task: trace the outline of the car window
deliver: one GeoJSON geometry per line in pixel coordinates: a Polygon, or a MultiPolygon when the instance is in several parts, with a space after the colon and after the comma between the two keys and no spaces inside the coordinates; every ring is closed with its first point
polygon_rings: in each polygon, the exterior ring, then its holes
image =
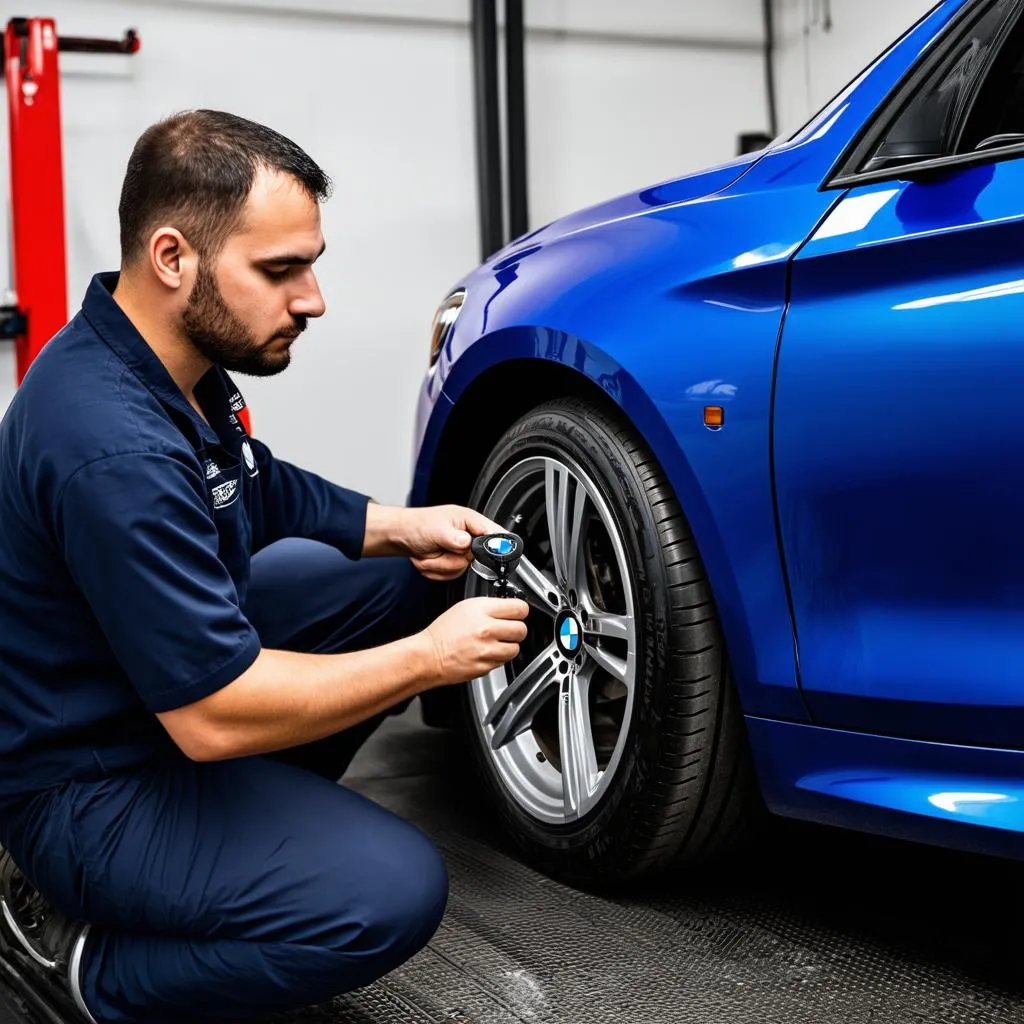
{"type": "Polygon", "coordinates": [[[975,91],[978,80],[987,67],[994,47],[1003,36],[1008,20],[1017,8],[1020,0],[995,0],[955,44],[923,83],[886,133],[871,158],[861,169],[871,171],[946,156],[952,152],[952,135],[975,91]]]}
{"type": "Polygon", "coordinates": [[[1018,19],[999,51],[976,97],[956,147],[956,153],[966,153],[1024,142],[1024,19],[1018,19]]]}
{"type": "Polygon", "coordinates": [[[942,5],[942,0],[938,0],[915,21],[903,34],[888,45],[868,64],[852,78],[803,124],[795,130],[781,133],[771,144],[773,146],[782,142],[793,142],[805,135],[809,135],[818,127],[830,118],[835,111],[888,54],[902,43],[905,38],[910,35],[942,5]]]}

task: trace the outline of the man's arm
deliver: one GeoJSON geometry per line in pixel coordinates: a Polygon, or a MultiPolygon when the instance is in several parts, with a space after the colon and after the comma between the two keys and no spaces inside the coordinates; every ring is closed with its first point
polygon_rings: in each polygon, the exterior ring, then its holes
{"type": "Polygon", "coordinates": [[[255,550],[287,537],[299,537],[331,544],[352,560],[365,556],[410,556],[419,571],[432,580],[451,580],[465,570],[471,561],[470,545],[473,536],[501,530],[499,526],[471,509],[450,505],[424,509],[382,505],[365,495],[333,483],[309,471],[276,458],[266,444],[251,437],[246,440],[253,453],[258,471],[260,507],[254,518],[255,550]]]}
{"type": "Polygon", "coordinates": [[[526,634],[525,618],[529,607],[522,601],[477,597],[454,606],[420,634],[380,647],[337,655],[309,654],[263,649],[253,664],[233,682],[198,702],[157,715],[169,734],[187,756],[199,762],[266,753],[310,742],[344,730],[430,688],[475,678],[515,657],[526,634]]]}
{"type": "MultiPolygon", "coordinates": [[[[216,759],[277,750],[325,736],[372,716],[427,688],[475,678],[516,656],[525,633],[526,602],[475,597],[444,613],[421,634],[374,650],[337,655],[308,655],[262,649],[257,633],[239,608],[235,587],[219,557],[219,538],[208,510],[201,468],[191,452],[129,453],[100,458],[84,466],[64,485],[53,526],[69,569],[130,682],[188,757],[216,759]]],[[[437,510],[401,510],[406,523],[436,522],[437,510]]],[[[414,530],[406,535],[414,545],[419,534],[414,530]]]]}
{"type": "Polygon", "coordinates": [[[283,537],[300,537],[330,544],[352,559],[368,556],[410,556],[419,570],[430,579],[449,580],[461,573],[469,566],[471,536],[500,531],[498,525],[471,509],[450,505],[420,508],[381,505],[366,496],[327,481],[316,474],[275,458],[265,444],[249,439],[258,463],[262,509],[256,547],[263,547],[283,537]]]}
{"type": "Polygon", "coordinates": [[[254,438],[248,438],[258,469],[258,481],[261,501],[258,515],[254,519],[257,549],[289,536],[321,541],[335,547],[351,559],[358,559],[363,552],[366,523],[368,496],[333,483],[312,472],[276,458],[266,444],[254,438]]]}
{"type": "Polygon", "coordinates": [[[405,515],[409,510],[401,507],[381,505],[371,500],[366,506],[365,515],[365,526],[362,550],[362,555],[369,557],[407,555],[408,550],[402,539],[405,528],[405,515]]]}
{"type": "Polygon", "coordinates": [[[452,580],[463,574],[473,560],[471,545],[473,537],[502,531],[500,526],[473,509],[456,505],[447,505],[411,508],[382,506],[371,502],[366,509],[365,531],[362,554],[367,555],[407,555],[418,571],[429,579],[444,581],[452,580]]]}

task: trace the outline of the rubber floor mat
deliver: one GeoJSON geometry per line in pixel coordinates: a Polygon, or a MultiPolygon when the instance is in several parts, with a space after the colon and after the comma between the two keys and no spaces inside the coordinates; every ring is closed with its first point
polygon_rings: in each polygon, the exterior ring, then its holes
{"type": "Polygon", "coordinates": [[[629,898],[601,897],[573,890],[524,867],[499,835],[466,771],[469,760],[458,735],[422,727],[415,707],[383,727],[356,759],[344,782],[417,823],[440,845],[450,869],[451,893],[446,917],[429,947],[381,982],[315,1011],[275,1019],[275,1024],[302,1020],[362,1024],[516,1024],[825,1024],[832,1021],[848,1024],[1024,1024],[1023,865],[781,820],[773,823],[756,852],[714,874],[686,875],[629,898]]]}

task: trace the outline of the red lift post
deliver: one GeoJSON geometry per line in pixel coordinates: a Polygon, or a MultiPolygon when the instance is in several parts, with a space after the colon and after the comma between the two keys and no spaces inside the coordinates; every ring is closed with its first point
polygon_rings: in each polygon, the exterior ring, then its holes
{"type": "MultiPolygon", "coordinates": [[[[16,346],[16,375],[19,386],[36,355],[67,321],[67,280],[58,52],[134,54],[141,48],[137,31],[129,28],[121,40],[59,36],[53,18],[12,18],[8,23],[3,38],[4,71],[8,98],[13,265],[12,274],[16,298],[13,305],[0,306],[0,339],[13,339],[16,346]]],[[[251,432],[251,414],[246,406],[238,414],[247,432],[251,432]]]]}
{"type": "Polygon", "coordinates": [[[58,36],[53,18],[12,18],[5,27],[3,52],[9,116],[10,175],[15,304],[0,309],[0,337],[15,340],[18,385],[43,346],[67,322],[67,280],[58,52],[137,53],[140,43],[135,30],[129,30],[121,41],[58,36]]]}

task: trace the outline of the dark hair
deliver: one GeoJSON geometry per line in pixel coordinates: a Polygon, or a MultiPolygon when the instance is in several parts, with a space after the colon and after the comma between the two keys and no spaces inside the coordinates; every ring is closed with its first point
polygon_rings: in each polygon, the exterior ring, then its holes
{"type": "Polygon", "coordinates": [[[119,205],[121,252],[123,264],[133,263],[144,251],[149,233],[163,222],[175,226],[203,258],[215,255],[239,223],[245,203],[260,168],[292,175],[312,198],[321,202],[328,197],[332,183],[325,173],[298,145],[270,128],[226,112],[197,109],[175,114],[149,127],[137,141],[128,162],[119,205]]]}

